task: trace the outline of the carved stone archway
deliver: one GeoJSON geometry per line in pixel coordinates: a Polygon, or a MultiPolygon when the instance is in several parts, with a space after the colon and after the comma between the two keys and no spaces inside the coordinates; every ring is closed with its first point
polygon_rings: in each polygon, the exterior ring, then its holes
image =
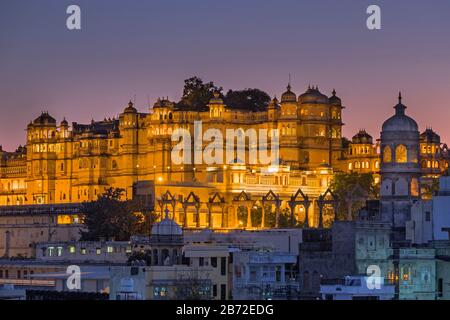
{"type": "Polygon", "coordinates": [[[196,227],[199,228],[200,226],[200,209],[201,203],[199,198],[195,193],[191,192],[190,192],[188,196],[182,201],[182,204],[184,216],[184,220],[183,227],[186,228],[188,227],[188,222],[187,211],[189,207],[194,207],[196,211],[195,216],[196,214],[196,227]]]}
{"type": "Polygon", "coordinates": [[[292,228],[294,225],[294,218],[295,210],[298,205],[302,205],[305,209],[305,214],[304,227],[307,228],[309,227],[309,221],[308,217],[309,213],[309,208],[312,202],[307,195],[304,194],[300,188],[299,188],[295,195],[292,195],[290,201],[288,201],[289,208],[290,208],[291,215],[290,219],[292,228]]]}
{"type": "Polygon", "coordinates": [[[279,210],[281,205],[281,201],[278,195],[277,195],[271,190],[269,190],[269,191],[266,195],[262,197],[262,215],[261,228],[265,228],[265,208],[266,204],[273,205],[275,205],[275,211],[276,217],[275,228],[279,228],[279,210]]]}
{"type": "Polygon", "coordinates": [[[338,197],[328,188],[325,192],[324,194],[320,195],[317,201],[317,202],[319,209],[319,228],[323,228],[323,209],[326,204],[332,205],[334,212],[334,219],[336,222],[337,218],[337,209],[339,202],[338,197]]]}
{"type": "Polygon", "coordinates": [[[208,212],[208,227],[211,228],[212,226],[212,209],[215,207],[220,207],[221,211],[221,227],[224,228],[226,223],[225,222],[225,215],[224,211],[226,203],[225,204],[225,199],[217,192],[216,191],[209,199],[207,204],[208,212]]]}
{"type": "Polygon", "coordinates": [[[166,208],[170,205],[172,209],[172,219],[176,220],[175,219],[175,208],[177,200],[176,200],[174,195],[171,194],[169,190],[167,190],[161,197],[161,198],[157,200],[160,208],[160,218],[163,219],[164,215],[164,208],[166,208]]]}
{"type": "Polygon", "coordinates": [[[234,197],[232,202],[235,207],[235,218],[236,224],[238,220],[237,217],[237,210],[240,206],[244,206],[246,208],[247,212],[247,228],[252,228],[251,214],[251,210],[253,206],[253,202],[251,198],[251,195],[247,193],[243,191],[234,197]]]}

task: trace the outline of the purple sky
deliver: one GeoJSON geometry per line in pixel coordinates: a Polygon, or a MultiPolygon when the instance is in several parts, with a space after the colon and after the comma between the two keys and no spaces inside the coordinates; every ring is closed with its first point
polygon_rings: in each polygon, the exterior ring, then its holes
{"type": "Polygon", "coordinates": [[[447,106],[450,99],[450,17],[450,2],[446,0],[421,1],[411,0],[382,1],[348,0],[266,0],[178,0],[151,1],[135,0],[42,0],[36,1],[14,0],[0,0],[0,142],[8,151],[25,142],[25,129],[28,122],[38,116],[41,110],[48,110],[59,122],[64,115],[68,121],[87,122],[114,116],[121,112],[130,98],[135,97],[139,111],[148,111],[147,95],[152,105],[158,96],[166,96],[177,101],[180,96],[184,79],[196,75],[229,89],[256,87],[278,96],[284,91],[290,72],[294,91],[300,95],[311,82],[328,95],[334,87],[347,107],[344,112],[345,135],[350,138],[359,128],[365,128],[377,139],[383,120],[392,114],[398,91],[402,91],[408,114],[417,120],[422,130],[431,125],[445,141],[450,141],[450,110],[447,106]],[[82,10],[82,31],[68,31],[65,26],[66,7],[70,4],[79,4],[82,10]],[[379,4],[382,10],[382,31],[369,31],[366,27],[366,8],[371,4],[379,4]]]}

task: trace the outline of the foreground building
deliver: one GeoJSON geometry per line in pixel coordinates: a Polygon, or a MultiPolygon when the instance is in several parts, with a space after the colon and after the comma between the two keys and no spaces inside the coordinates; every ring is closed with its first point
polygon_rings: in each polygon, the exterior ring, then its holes
{"type": "Polygon", "coordinates": [[[297,255],[286,252],[279,252],[259,250],[260,251],[253,250],[251,251],[237,251],[233,253],[233,293],[232,295],[234,300],[268,300],[279,299],[283,300],[298,299],[299,295],[299,283],[297,277],[297,255]]]}
{"type": "Polygon", "coordinates": [[[31,258],[36,256],[36,244],[41,242],[62,241],[77,241],[80,237],[80,230],[84,229],[81,219],[80,204],[74,203],[70,204],[34,205],[6,206],[0,207],[0,257],[6,258],[13,257],[31,258]]]}
{"type": "Polygon", "coordinates": [[[321,284],[320,289],[321,298],[324,300],[394,300],[395,286],[386,282],[383,277],[379,280],[382,285],[380,288],[371,289],[367,287],[368,277],[364,276],[348,276],[343,279],[335,281],[325,281],[321,284]]]}

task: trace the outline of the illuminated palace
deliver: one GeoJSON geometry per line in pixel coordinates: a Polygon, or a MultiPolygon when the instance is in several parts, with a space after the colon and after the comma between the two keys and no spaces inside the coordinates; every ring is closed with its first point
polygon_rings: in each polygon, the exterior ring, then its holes
{"type": "MultiPolygon", "coordinates": [[[[140,113],[131,101],[117,118],[94,121],[88,124],[68,123],[65,119],[59,123],[46,111],[27,125],[27,144],[13,152],[0,151],[0,206],[7,206],[80,203],[94,200],[110,186],[125,189],[124,198],[129,199],[140,192],[149,193],[155,199],[155,210],[162,214],[167,207],[178,223],[189,228],[210,228],[264,227],[264,221],[256,226],[250,216],[253,207],[270,205],[275,211],[288,210],[300,221],[308,220],[309,226],[321,226],[325,218],[318,200],[321,195],[323,200],[334,173],[340,171],[379,172],[379,147],[363,129],[349,141],[342,137],[342,104],[335,91],[329,96],[322,94],[317,87],[310,87],[298,98],[289,85],[279,101],[275,97],[269,104],[266,110],[253,112],[226,105],[217,93],[205,109],[195,110],[178,106],[167,99],[158,99],[149,113],[140,113]],[[225,137],[225,129],[278,129],[280,134],[279,143],[279,166],[248,165],[244,160],[224,165],[208,165],[204,164],[174,165],[171,160],[171,150],[178,142],[171,139],[172,132],[179,127],[193,132],[194,121],[202,121],[203,131],[209,128],[220,129],[225,137]],[[238,219],[238,207],[247,210],[247,219],[238,219]]],[[[447,166],[448,150],[441,145],[439,136],[429,129],[422,134],[422,165],[425,176],[432,177],[440,175],[447,166]]],[[[203,148],[210,143],[204,141],[203,148]]]]}

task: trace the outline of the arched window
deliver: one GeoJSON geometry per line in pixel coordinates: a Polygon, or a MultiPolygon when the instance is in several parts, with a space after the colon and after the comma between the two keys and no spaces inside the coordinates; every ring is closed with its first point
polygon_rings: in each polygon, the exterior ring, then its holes
{"type": "Polygon", "coordinates": [[[349,163],[348,165],[348,169],[351,170],[353,169],[353,167],[352,163],[349,163]]]}
{"type": "Polygon", "coordinates": [[[169,250],[167,249],[163,249],[162,252],[162,264],[166,266],[169,265],[170,265],[170,259],[169,250]]]}
{"type": "Polygon", "coordinates": [[[390,146],[385,146],[383,152],[383,162],[388,163],[392,161],[392,151],[390,146]]]}
{"type": "Polygon", "coordinates": [[[403,145],[398,145],[395,150],[396,162],[399,163],[406,163],[407,161],[407,148],[403,145]]]}

